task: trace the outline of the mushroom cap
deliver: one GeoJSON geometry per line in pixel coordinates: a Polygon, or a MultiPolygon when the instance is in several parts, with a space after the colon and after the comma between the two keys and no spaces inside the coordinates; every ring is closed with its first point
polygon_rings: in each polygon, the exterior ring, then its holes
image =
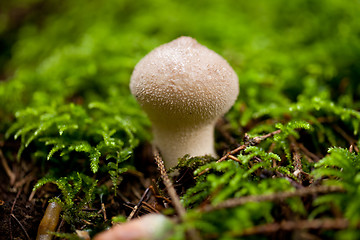
{"type": "Polygon", "coordinates": [[[200,44],[194,39],[190,37],[180,37],[155,49],[145,56],[136,66],[131,76],[130,87],[132,93],[154,123],[167,124],[174,122],[181,125],[207,124],[215,122],[217,118],[226,113],[231,107],[237,98],[239,91],[238,77],[226,60],[213,51],[200,44]]]}

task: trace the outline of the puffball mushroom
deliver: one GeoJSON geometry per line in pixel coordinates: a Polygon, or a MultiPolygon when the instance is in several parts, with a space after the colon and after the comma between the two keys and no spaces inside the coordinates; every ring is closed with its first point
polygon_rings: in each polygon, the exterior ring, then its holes
{"type": "Polygon", "coordinates": [[[167,168],[177,165],[178,159],[187,154],[194,156],[211,155],[215,157],[216,153],[214,147],[214,127],[217,119],[228,111],[234,103],[239,93],[239,84],[237,75],[225,59],[213,51],[200,44],[194,39],[190,37],[180,37],[155,49],[145,56],[135,67],[130,80],[130,90],[148,116],[152,123],[154,138],[154,143],[159,149],[167,168]]]}
{"type": "Polygon", "coordinates": [[[94,240],[155,240],[168,239],[169,235],[171,235],[174,228],[174,223],[168,218],[160,214],[156,214],[152,213],[130,221],[125,223],[115,225],[108,230],[98,234],[94,238],[94,240]]]}

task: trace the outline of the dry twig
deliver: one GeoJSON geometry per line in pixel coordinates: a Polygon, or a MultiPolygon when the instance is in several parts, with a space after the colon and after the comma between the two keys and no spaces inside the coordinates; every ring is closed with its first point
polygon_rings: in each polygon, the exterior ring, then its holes
{"type": "Polygon", "coordinates": [[[267,234],[276,232],[280,230],[287,231],[313,229],[323,229],[321,230],[328,229],[346,229],[349,225],[348,219],[340,218],[334,219],[321,219],[307,220],[289,221],[285,221],[278,223],[271,223],[252,227],[241,232],[234,232],[230,234],[233,236],[241,236],[261,234],[267,234]]]}
{"type": "Polygon", "coordinates": [[[295,170],[293,174],[297,177],[297,179],[301,184],[302,182],[302,177],[303,171],[302,167],[300,150],[297,144],[295,137],[291,136],[289,136],[290,142],[291,142],[290,145],[293,155],[293,162],[294,168],[295,170]]]}
{"type": "Polygon", "coordinates": [[[282,192],[265,195],[246,196],[244,197],[229,199],[219,204],[214,206],[210,205],[206,205],[199,210],[203,212],[208,212],[222,209],[227,208],[231,208],[251,202],[272,201],[278,201],[286,199],[292,197],[303,197],[309,195],[317,194],[321,194],[337,192],[342,192],[345,190],[338,186],[319,186],[315,187],[311,187],[303,188],[290,192],[282,192]]]}
{"type": "Polygon", "coordinates": [[[17,222],[24,232],[27,238],[28,239],[30,240],[30,238],[26,230],[19,220],[16,217],[13,213],[17,200],[19,197],[22,190],[22,189],[21,187],[18,191],[18,192],[14,200],[13,204],[11,208],[10,215],[9,223],[11,224],[9,225],[10,231],[10,237],[12,240],[12,232],[11,221],[11,217],[17,222]]]}
{"type": "Polygon", "coordinates": [[[147,202],[143,202],[143,206],[144,204],[143,209],[144,207],[147,211],[152,212],[159,213],[159,211],[148,203],[147,202]]]}
{"type": "Polygon", "coordinates": [[[104,203],[101,203],[101,210],[103,214],[104,220],[106,223],[107,219],[106,211],[105,204],[104,203]]]}
{"type": "Polygon", "coordinates": [[[357,152],[359,152],[359,149],[357,145],[357,140],[347,134],[342,128],[335,124],[332,125],[332,126],[336,132],[337,131],[346,141],[348,141],[349,144],[353,146],[354,150],[357,152]]]}
{"type": "Polygon", "coordinates": [[[167,174],[163,161],[160,156],[159,152],[158,152],[155,148],[154,153],[155,160],[158,166],[161,176],[162,179],[170,197],[175,208],[175,209],[180,217],[181,218],[183,218],[186,212],[184,207],[182,205],[174,187],[167,174]]]}
{"type": "Polygon", "coordinates": [[[5,171],[9,178],[10,182],[10,186],[13,186],[15,182],[16,178],[16,176],[11,170],[4,155],[3,154],[2,150],[0,148],[0,154],[1,162],[5,171]]]}
{"type": "Polygon", "coordinates": [[[15,215],[11,213],[10,215],[19,225],[24,232],[28,240],[32,240],[31,239],[28,234],[25,228],[21,223],[15,216],[15,215]]]}
{"type": "MultiPolygon", "coordinates": [[[[249,139],[248,135],[246,133],[245,136],[245,143],[242,145],[233,150],[226,153],[223,157],[216,161],[218,163],[224,161],[229,158],[230,158],[233,160],[235,160],[237,158],[232,155],[236,153],[237,153],[247,148],[247,147],[256,145],[267,138],[268,138],[280,133],[282,131],[280,130],[276,130],[276,131],[260,136],[252,138],[249,139]]],[[[209,167],[198,174],[200,176],[209,171],[209,167]]]]}
{"type": "MultiPolygon", "coordinates": [[[[165,168],[164,163],[159,153],[156,149],[153,150],[154,154],[155,160],[157,164],[163,181],[169,195],[175,208],[175,209],[179,216],[181,221],[183,221],[185,216],[186,212],[185,208],[181,205],[180,199],[176,192],[175,188],[174,188],[172,183],[170,180],[169,176],[168,176],[165,168]]],[[[191,240],[200,240],[201,238],[199,234],[195,229],[191,228],[187,232],[191,240]]]]}
{"type": "Polygon", "coordinates": [[[253,146],[259,144],[259,143],[267,138],[268,138],[280,133],[282,131],[280,130],[276,130],[276,131],[260,136],[249,139],[247,134],[245,134],[245,144],[244,144],[233,150],[227,153],[221,158],[216,162],[221,162],[227,159],[229,156],[239,152],[240,151],[250,146],[253,146]]]}
{"type": "Polygon", "coordinates": [[[147,188],[140,199],[138,203],[133,209],[133,210],[130,214],[127,219],[127,221],[130,221],[137,213],[141,207],[145,198],[146,198],[149,192],[150,188],[147,188]]]}
{"type": "Polygon", "coordinates": [[[309,162],[314,162],[314,161],[316,162],[320,160],[321,158],[315,154],[311,152],[301,143],[298,144],[299,147],[302,151],[308,158],[311,161],[309,162]]]}

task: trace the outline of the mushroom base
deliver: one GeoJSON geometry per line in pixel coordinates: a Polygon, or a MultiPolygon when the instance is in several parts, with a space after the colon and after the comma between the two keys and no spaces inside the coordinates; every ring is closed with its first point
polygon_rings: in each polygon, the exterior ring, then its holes
{"type": "Polygon", "coordinates": [[[166,168],[170,168],[176,166],[178,163],[178,159],[181,158],[187,154],[191,156],[199,156],[210,155],[215,157],[217,156],[214,147],[214,124],[211,124],[203,126],[189,128],[176,126],[165,128],[162,126],[153,126],[154,140],[154,145],[158,147],[160,151],[164,161],[166,168]]]}

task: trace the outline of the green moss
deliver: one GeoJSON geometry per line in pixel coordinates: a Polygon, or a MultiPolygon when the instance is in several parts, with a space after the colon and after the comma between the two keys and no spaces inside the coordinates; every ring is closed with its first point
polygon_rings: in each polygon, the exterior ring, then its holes
{"type": "MultiPolygon", "coordinates": [[[[19,162],[31,159],[43,169],[42,177],[37,186],[49,182],[56,183],[63,193],[59,201],[67,206],[66,219],[74,226],[90,216],[81,215],[81,209],[73,204],[74,196],[82,195],[92,187],[88,197],[80,199],[90,204],[94,200],[97,178],[106,175],[112,181],[115,191],[107,191],[114,195],[125,170],[134,168],[134,152],[139,143],[151,140],[150,122],[131,95],[128,86],[131,73],[137,62],[152,49],[181,35],[188,35],[224,56],[239,75],[240,94],[234,106],[225,117],[229,125],[222,126],[234,141],[230,143],[219,133],[217,147],[229,150],[247,142],[241,137],[247,132],[249,137],[259,136],[281,129],[280,133],[234,154],[235,159],[217,163],[211,158],[183,158],[178,167],[182,169],[188,167],[198,175],[193,186],[185,190],[182,201],[188,208],[188,223],[178,224],[174,239],[184,238],[186,229],[194,225],[204,237],[235,240],[245,228],[289,219],[289,215],[301,219],[324,217],[335,218],[334,203],[344,217],[351,222],[350,229],[337,232],[330,231],[318,232],[317,236],[338,237],[354,236],[356,230],[352,227],[359,223],[358,184],[358,159],[360,115],[360,40],[359,2],[355,0],[345,1],[335,0],[303,1],[267,0],[251,1],[179,1],[152,0],[134,1],[64,1],[60,3],[53,1],[33,0],[28,1],[9,1],[0,4],[5,11],[0,14],[0,41],[6,49],[0,53],[1,72],[0,91],[0,146],[6,146],[16,140],[19,146],[16,150],[19,162]],[[291,190],[300,186],[306,187],[313,184],[341,185],[347,192],[326,195],[312,199],[289,199],[281,204],[274,202],[249,203],[232,209],[203,213],[198,209],[204,204],[218,204],[230,198],[274,193],[291,190]],[[20,8],[28,9],[30,15],[16,19],[11,18],[11,12],[20,8]],[[39,3],[45,11],[36,10],[39,3]],[[47,173],[48,166],[55,167],[47,173]]],[[[12,156],[14,148],[3,148],[5,156],[12,156]]]]}

